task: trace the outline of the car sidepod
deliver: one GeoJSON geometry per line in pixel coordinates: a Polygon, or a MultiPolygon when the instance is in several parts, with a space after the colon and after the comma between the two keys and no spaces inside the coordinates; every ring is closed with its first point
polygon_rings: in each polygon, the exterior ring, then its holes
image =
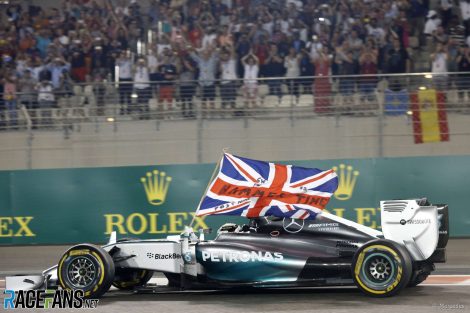
{"type": "Polygon", "coordinates": [[[216,239],[212,241],[199,243],[196,247],[196,257],[203,270],[203,278],[222,284],[263,286],[276,285],[294,285],[298,286],[313,285],[343,285],[352,284],[351,269],[352,257],[359,246],[375,238],[348,226],[324,217],[311,221],[294,221],[298,225],[293,225],[290,219],[275,221],[262,219],[258,224],[256,231],[236,232],[224,232],[219,234],[216,239]]]}

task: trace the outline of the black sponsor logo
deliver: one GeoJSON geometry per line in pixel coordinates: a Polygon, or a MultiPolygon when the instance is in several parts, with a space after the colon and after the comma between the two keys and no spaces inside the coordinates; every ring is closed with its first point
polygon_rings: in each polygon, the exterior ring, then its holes
{"type": "Polygon", "coordinates": [[[430,224],[431,222],[431,220],[429,219],[410,219],[412,220],[408,220],[407,223],[412,224],[430,224]]]}
{"type": "Polygon", "coordinates": [[[148,253],[146,254],[149,259],[161,260],[174,259],[180,259],[181,257],[181,255],[176,253],[163,254],[155,253],[148,253]]]}
{"type": "Polygon", "coordinates": [[[430,224],[431,222],[431,220],[429,219],[411,219],[407,221],[403,219],[399,221],[401,225],[410,224],[430,224]]]}

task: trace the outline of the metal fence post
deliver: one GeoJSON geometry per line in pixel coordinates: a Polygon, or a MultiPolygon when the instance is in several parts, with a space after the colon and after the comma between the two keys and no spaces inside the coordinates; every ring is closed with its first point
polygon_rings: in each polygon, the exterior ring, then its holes
{"type": "Polygon", "coordinates": [[[378,122],[377,120],[378,128],[378,152],[377,150],[378,157],[383,157],[384,152],[383,151],[384,142],[383,144],[384,130],[384,107],[382,99],[384,99],[384,92],[382,91],[383,92],[378,92],[378,96],[377,100],[378,104],[378,116],[377,114],[378,122]],[[379,99],[380,96],[380,101],[379,99]]]}
{"type": "Polygon", "coordinates": [[[294,120],[293,116],[294,104],[294,97],[296,97],[296,92],[294,88],[294,81],[292,78],[290,81],[290,121],[291,127],[294,127],[294,120]]]}
{"type": "MultiPolygon", "coordinates": [[[[250,106],[251,105],[250,102],[252,102],[250,91],[247,91],[245,95],[244,107],[243,114],[244,128],[248,128],[249,124],[248,123],[248,118],[251,113],[250,106]]],[[[254,100],[257,101],[257,100],[258,99],[254,100]]]]}
{"type": "MultiPolygon", "coordinates": [[[[202,159],[203,159],[202,155],[203,143],[202,144],[203,136],[203,122],[201,105],[194,105],[197,103],[193,103],[193,108],[194,106],[196,110],[197,124],[197,152],[196,150],[197,158],[197,163],[202,163],[202,159]]],[[[193,99],[190,100],[193,101],[193,99]]]]}
{"type": "Polygon", "coordinates": [[[20,107],[20,110],[24,117],[26,121],[27,131],[28,129],[27,146],[27,169],[32,169],[32,144],[34,137],[32,129],[32,121],[30,116],[26,107],[22,104],[20,107]]]}

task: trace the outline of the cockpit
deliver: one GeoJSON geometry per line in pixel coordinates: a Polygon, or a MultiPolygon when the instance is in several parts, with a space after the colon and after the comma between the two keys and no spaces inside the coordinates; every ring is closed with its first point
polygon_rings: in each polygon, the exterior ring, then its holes
{"type": "Polygon", "coordinates": [[[283,223],[284,219],[279,217],[268,216],[270,217],[262,217],[250,219],[248,224],[239,225],[234,223],[227,223],[223,225],[219,228],[217,232],[218,234],[225,233],[270,233],[273,231],[281,231],[283,228],[283,223]]]}

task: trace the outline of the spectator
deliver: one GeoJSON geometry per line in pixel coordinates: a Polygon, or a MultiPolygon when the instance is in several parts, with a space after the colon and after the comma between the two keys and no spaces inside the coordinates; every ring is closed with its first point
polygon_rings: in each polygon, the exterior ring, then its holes
{"type": "Polygon", "coordinates": [[[301,55],[296,53],[296,48],[292,47],[289,50],[289,54],[285,57],[284,62],[284,66],[286,69],[286,81],[290,95],[294,95],[298,98],[298,90],[300,71],[300,61],[301,55]]]}
{"type": "Polygon", "coordinates": [[[224,46],[233,46],[234,44],[233,37],[231,33],[230,34],[229,29],[227,25],[223,25],[219,35],[218,38],[218,45],[223,47],[224,46]]]}
{"type": "Polygon", "coordinates": [[[78,82],[84,82],[87,74],[87,70],[85,60],[85,54],[82,49],[81,49],[77,47],[72,51],[71,62],[71,75],[74,80],[78,82]]]}
{"type": "Polygon", "coordinates": [[[25,105],[26,108],[31,109],[37,109],[37,99],[35,93],[35,88],[37,84],[37,80],[33,77],[31,72],[29,69],[25,69],[23,76],[20,79],[18,83],[20,95],[20,100],[21,104],[25,105]]]}
{"type": "Polygon", "coordinates": [[[293,33],[293,40],[292,45],[296,52],[296,53],[300,53],[302,49],[303,49],[307,46],[306,45],[305,41],[300,38],[300,32],[301,31],[297,30],[293,33]]]}
{"type": "Polygon", "coordinates": [[[351,50],[353,53],[353,59],[357,61],[362,53],[363,46],[363,42],[361,38],[359,38],[357,31],[358,30],[352,30],[351,32],[351,36],[347,38],[348,45],[351,50]]]}
{"type": "MultiPolygon", "coordinates": [[[[251,48],[251,44],[246,33],[242,33],[235,47],[235,51],[237,55],[241,57],[246,55],[250,52],[251,48]]],[[[240,61],[240,67],[238,70],[239,76],[243,76],[243,65],[240,61]]]]}
{"type": "Polygon", "coordinates": [[[432,10],[430,10],[427,15],[427,20],[424,29],[424,34],[430,36],[434,35],[433,34],[441,24],[441,20],[439,19],[436,11],[432,10]]]}
{"type": "Polygon", "coordinates": [[[117,49],[112,47],[112,46],[108,48],[111,50],[108,50],[106,60],[106,72],[100,74],[104,77],[110,77],[112,81],[115,81],[120,78],[115,76],[120,72],[116,73],[116,68],[118,57],[119,59],[120,51],[117,49]]]}
{"type": "Polygon", "coordinates": [[[448,29],[449,39],[450,40],[455,43],[459,47],[465,43],[465,28],[462,24],[461,26],[459,18],[457,15],[453,15],[452,20],[451,18],[450,24],[448,29]]]}
{"type": "MultiPolygon", "coordinates": [[[[393,46],[387,53],[386,60],[386,64],[387,72],[394,74],[405,73],[409,72],[410,65],[410,61],[409,56],[406,50],[402,47],[399,39],[394,37],[393,42],[393,46]]],[[[402,77],[392,76],[389,80],[389,89],[396,91],[401,90],[403,86],[402,77]]]]}
{"type": "Polygon", "coordinates": [[[366,25],[367,32],[369,36],[373,37],[378,45],[381,46],[384,44],[385,40],[385,32],[383,28],[379,26],[376,18],[370,18],[370,23],[366,25]]]}
{"type": "Polygon", "coordinates": [[[216,44],[217,35],[212,27],[208,27],[210,28],[207,28],[202,39],[202,47],[200,47],[204,50],[208,50],[206,49],[211,48],[216,44]]]}
{"type": "Polygon", "coordinates": [[[127,114],[131,104],[132,84],[131,85],[132,79],[132,65],[130,57],[130,51],[122,51],[116,63],[118,70],[119,87],[120,103],[121,107],[120,111],[120,115],[127,114]]]}
{"type": "Polygon", "coordinates": [[[377,74],[377,64],[378,52],[374,45],[373,41],[368,41],[366,45],[363,49],[360,58],[359,57],[360,74],[367,75],[367,77],[359,77],[359,88],[362,95],[363,99],[371,101],[373,98],[372,96],[377,84],[377,78],[371,75],[377,74]]]}
{"type": "Polygon", "coordinates": [[[256,55],[251,50],[250,53],[244,56],[241,61],[244,67],[244,84],[243,86],[245,98],[245,104],[247,108],[256,107],[256,100],[258,92],[258,82],[257,80],[259,72],[259,61],[256,55]]]}
{"type": "Polygon", "coordinates": [[[236,55],[233,46],[229,45],[224,46],[221,54],[220,55],[220,67],[221,77],[220,90],[222,101],[222,109],[224,109],[228,106],[230,106],[232,110],[235,109],[235,104],[237,85],[236,62],[236,55]]]}
{"type": "Polygon", "coordinates": [[[4,104],[8,112],[9,119],[8,120],[8,127],[17,127],[18,120],[17,107],[17,92],[16,77],[12,76],[8,76],[5,78],[3,96],[4,104]]]}
{"type": "Polygon", "coordinates": [[[300,63],[300,76],[303,78],[299,80],[299,84],[302,86],[304,95],[305,94],[311,94],[312,92],[312,88],[313,80],[312,76],[316,75],[315,74],[315,69],[308,52],[305,48],[301,50],[300,63]]]}
{"type": "Polygon", "coordinates": [[[307,43],[306,46],[307,49],[310,49],[310,55],[311,59],[318,59],[322,50],[323,46],[322,42],[320,41],[319,40],[317,35],[313,35],[312,37],[312,41],[307,43]]]}
{"type": "Polygon", "coordinates": [[[337,48],[336,53],[335,59],[335,63],[338,65],[339,75],[346,76],[346,77],[341,77],[339,81],[339,88],[341,93],[344,97],[344,104],[353,104],[353,97],[352,97],[355,87],[354,78],[348,76],[354,75],[356,72],[357,65],[355,60],[353,58],[353,52],[349,49],[349,45],[347,41],[344,41],[342,46],[337,48]]]}
{"type": "Polygon", "coordinates": [[[168,110],[172,110],[172,105],[174,97],[174,90],[175,92],[174,82],[177,76],[177,69],[172,59],[169,50],[163,57],[162,61],[158,68],[161,76],[161,80],[160,84],[159,95],[160,110],[164,109],[164,104],[166,101],[168,110]]]}
{"type": "Polygon", "coordinates": [[[53,87],[49,80],[42,80],[36,87],[38,94],[38,103],[41,110],[41,122],[36,124],[41,125],[47,126],[48,125],[52,125],[52,114],[51,110],[55,103],[55,99],[53,91],[53,87]]]}
{"type": "Polygon", "coordinates": [[[432,34],[434,41],[435,44],[439,43],[445,45],[448,43],[449,37],[444,31],[443,25],[442,27],[440,24],[432,34]]]}
{"type": "MultiPolygon", "coordinates": [[[[459,53],[460,45],[456,40],[450,38],[447,45],[448,59],[448,71],[451,72],[458,72],[457,61],[457,57],[459,53]]],[[[455,75],[450,77],[455,78],[455,75]]]]}
{"type": "Polygon", "coordinates": [[[440,90],[445,90],[447,87],[447,71],[448,73],[447,64],[448,58],[447,47],[438,42],[435,52],[431,55],[432,65],[433,81],[436,88],[440,90]]]}
{"type": "Polygon", "coordinates": [[[147,52],[146,59],[147,66],[149,70],[149,76],[150,80],[152,83],[152,93],[156,93],[157,91],[157,84],[161,79],[161,75],[159,71],[159,59],[156,52],[156,46],[154,45],[154,46],[149,48],[147,52]]]}
{"type": "Polygon", "coordinates": [[[266,41],[266,37],[262,34],[256,44],[253,45],[253,50],[254,54],[258,57],[260,69],[264,69],[264,67],[265,61],[269,53],[270,48],[267,42],[266,41]]]}
{"type": "Polygon", "coordinates": [[[214,110],[215,108],[214,104],[215,96],[215,77],[217,68],[218,56],[215,52],[212,47],[210,47],[202,51],[200,55],[193,51],[190,54],[191,58],[197,63],[199,70],[199,84],[202,89],[202,98],[201,96],[202,103],[203,115],[205,115],[205,110],[207,110],[207,103],[211,104],[210,105],[210,109],[214,110]]]}
{"type": "Polygon", "coordinates": [[[38,59],[33,56],[34,57],[29,58],[29,59],[26,64],[26,70],[29,70],[33,79],[34,79],[37,81],[39,81],[40,75],[44,68],[38,59]]]}
{"type": "MultiPolygon", "coordinates": [[[[410,36],[412,31],[409,20],[406,15],[406,11],[404,10],[400,10],[399,13],[399,18],[395,20],[392,29],[400,38],[401,39],[401,43],[404,48],[408,48],[410,44],[409,41],[410,36]],[[398,27],[398,29],[393,29],[393,27],[398,27]],[[399,32],[399,31],[401,31],[401,36],[399,32]]],[[[419,44],[419,39],[418,42],[419,44]]]]}
{"type": "Polygon", "coordinates": [[[41,58],[45,58],[47,54],[47,50],[51,42],[49,35],[49,31],[47,29],[43,29],[38,32],[38,33],[35,39],[36,43],[36,47],[39,51],[41,58]]]}
{"type": "Polygon", "coordinates": [[[196,70],[195,66],[190,58],[185,56],[181,58],[181,69],[179,78],[179,82],[180,90],[179,92],[182,105],[182,113],[183,117],[192,118],[194,117],[193,104],[193,98],[196,89],[195,84],[195,74],[196,70]]]}
{"type": "MultiPolygon", "coordinates": [[[[278,54],[278,48],[276,44],[271,44],[269,54],[266,60],[264,73],[266,77],[271,78],[275,78],[282,77],[285,71],[283,58],[278,54]]],[[[281,79],[269,79],[266,81],[269,87],[269,93],[272,95],[277,95],[279,98],[282,94],[281,87],[281,79]]]]}
{"type": "Polygon", "coordinates": [[[107,53],[106,48],[100,40],[96,43],[98,44],[93,47],[91,53],[90,51],[90,56],[91,60],[90,65],[91,68],[88,70],[87,68],[87,74],[94,74],[98,72],[104,77],[107,70],[107,53]]]}
{"type": "Polygon", "coordinates": [[[34,36],[33,35],[30,31],[26,31],[24,35],[19,41],[18,46],[20,51],[23,52],[35,52],[39,50],[36,50],[37,42],[34,36]]]}
{"type": "MultiPolygon", "coordinates": [[[[70,97],[73,93],[73,81],[68,71],[64,69],[61,74],[59,80],[59,86],[55,89],[55,93],[57,97],[57,99],[64,97],[70,97]]],[[[80,105],[83,103],[76,103],[73,105],[80,105]]]]}
{"type": "Polygon", "coordinates": [[[328,47],[323,46],[317,57],[312,59],[315,67],[315,75],[316,77],[313,86],[315,101],[315,109],[314,109],[316,113],[325,113],[329,112],[330,108],[331,86],[330,80],[328,76],[330,73],[331,60],[332,56],[328,54],[328,47]]]}
{"type": "Polygon", "coordinates": [[[390,24],[392,20],[396,19],[397,18],[399,14],[398,7],[396,3],[396,2],[389,1],[385,1],[383,4],[384,20],[384,21],[386,24],[390,24]]]}
{"type": "Polygon", "coordinates": [[[444,28],[448,28],[450,20],[452,19],[452,0],[440,0],[440,12],[442,19],[442,25],[444,28]]]}
{"type": "Polygon", "coordinates": [[[470,34],[470,1],[459,1],[460,11],[462,19],[464,24],[465,30],[465,37],[469,36],[470,34]]]}
{"type": "Polygon", "coordinates": [[[53,61],[49,63],[46,67],[50,73],[51,77],[51,82],[54,88],[59,88],[60,86],[60,79],[62,75],[63,71],[69,71],[70,69],[70,64],[66,62],[64,58],[62,57],[55,57],[53,61]]]}
{"type": "MultiPolygon", "coordinates": [[[[364,43],[370,38],[377,42],[377,71],[403,73],[409,71],[410,61],[403,51],[409,47],[408,36],[420,36],[420,48],[424,46],[421,37],[423,31],[429,34],[429,40],[445,44],[449,47],[448,60],[455,61],[457,43],[452,49],[452,39],[462,41],[465,26],[469,36],[470,6],[466,1],[459,1],[462,24],[454,16],[452,0],[439,0],[429,11],[429,0],[416,0],[381,2],[359,0],[351,2],[339,1],[331,5],[320,2],[290,0],[286,1],[244,1],[233,3],[229,0],[193,1],[153,1],[145,7],[134,1],[62,1],[60,9],[42,10],[25,10],[21,6],[10,6],[5,10],[9,17],[5,27],[0,29],[0,53],[3,57],[0,62],[1,67],[15,68],[20,78],[26,69],[30,69],[32,76],[39,81],[50,80],[55,89],[60,88],[64,66],[69,68],[74,82],[84,82],[86,75],[103,78],[115,75],[115,65],[119,66],[119,78],[123,83],[119,89],[122,114],[126,113],[131,101],[133,75],[130,70],[135,59],[139,40],[139,52],[144,54],[149,72],[150,80],[162,80],[158,68],[162,61],[158,57],[170,51],[170,60],[173,65],[178,66],[171,51],[176,51],[180,57],[188,52],[187,43],[199,50],[197,55],[202,58],[205,50],[211,50],[210,56],[217,55],[216,51],[228,45],[233,46],[237,55],[237,77],[244,77],[244,66],[240,60],[252,50],[259,60],[259,75],[273,78],[291,75],[284,72],[284,61],[288,66],[287,71],[295,70],[294,61],[290,56],[285,59],[291,47],[299,57],[299,76],[305,77],[314,70],[303,49],[309,51],[311,59],[326,65],[326,59],[320,57],[326,45],[330,49],[336,49],[346,40],[349,45],[347,56],[351,50],[353,64],[361,59],[364,43]],[[154,55],[149,56],[141,47],[147,44],[151,45],[154,55]],[[398,63],[401,68],[404,62],[406,69],[392,69],[389,64],[398,63]],[[393,41],[396,37],[401,43],[396,50],[393,41]],[[425,28],[424,19],[427,13],[429,18],[425,28]],[[121,55],[124,50],[129,52],[126,58],[121,55]],[[153,36],[144,36],[149,30],[153,36]],[[147,43],[145,37],[153,41],[147,43]],[[62,61],[56,64],[58,58],[62,61]]],[[[200,69],[199,82],[204,104],[213,103],[215,74],[228,62],[215,60],[212,75],[198,62],[194,75],[200,69]]],[[[335,74],[343,73],[350,63],[344,55],[339,55],[323,69],[314,71],[335,74]]],[[[269,81],[271,94],[280,95],[279,79],[269,81]]],[[[375,71],[373,63],[362,60],[361,71],[375,71]]],[[[343,80],[342,91],[350,93],[350,85],[343,80]]],[[[311,79],[305,79],[304,92],[310,88],[311,79]]],[[[362,80],[358,80],[360,89],[368,89],[362,80]]],[[[297,93],[294,86],[289,92],[297,93]]],[[[321,78],[319,85],[327,81],[321,78]]]]}
{"type": "MultiPolygon", "coordinates": [[[[140,113],[140,114],[145,114],[149,112],[149,102],[152,93],[151,89],[149,71],[144,58],[139,58],[136,65],[134,68],[134,75],[133,79],[134,83],[134,89],[136,93],[137,97],[137,101],[138,107],[136,111],[140,113]]],[[[139,117],[144,118],[146,115],[142,115],[139,117]]],[[[131,112],[134,110],[128,110],[131,112]]]]}
{"type": "MultiPolygon", "coordinates": [[[[468,46],[469,45],[465,45],[460,48],[456,60],[457,64],[458,72],[470,72],[470,50],[468,46]]],[[[464,95],[466,91],[470,88],[470,74],[461,74],[456,77],[456,84],[458,88],[459,92],[459,97],[461,101],[464,100],[464,95]]]]}

